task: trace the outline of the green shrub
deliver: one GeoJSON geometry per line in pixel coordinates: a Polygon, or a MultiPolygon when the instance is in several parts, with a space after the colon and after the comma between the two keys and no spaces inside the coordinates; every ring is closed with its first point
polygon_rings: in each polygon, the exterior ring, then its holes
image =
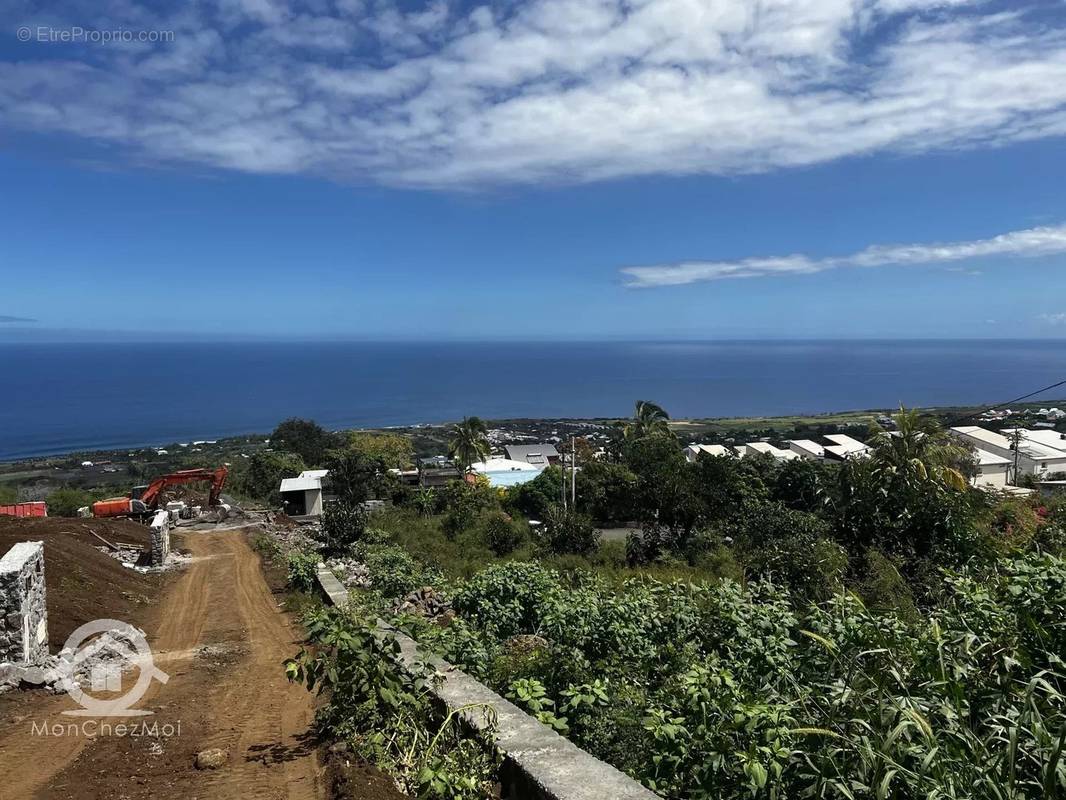
{"type": "Polygon", "coordinates": [[[93,501],[92,495],[87,491],[71,488],[61,488],[49,494],[46,500],[49,515],[63,517],[76,517],[79,508],[90,505],[93,501]]]}
{"type": "Polygon", "coordinates": [[[369,570],[373,587],[389,598],[402,597],[422,585],[422,571],[412,557],[402,548],[391,545],[377,545],[366,548],[365,562],[369,570]]]}
{"type": "Polygon", "coordinates": [[[543,541],[549,552],[557,554],[568,553],[586,555],[594,551],[599,545],[599,533],[588,515],[575,512],[571,509],[563,509],[555,505],[550,510],[545,523],[543,541]]]}
{"type": "Polygon", "coordinates": [[[495,511],[486,515],[481,524],[482,535],[489,549],[498,556],[507,556],[523,544],[526,538],[524,530],[508,515],[502,511],[495,511]]]}
{"type": "Polygon", "coordinates": [[[368,514],[364,507],[359,504],[337,501],[326,506],[322,518],[322,529],[324,540],[324,549],[327,555],[338,555],[348,552],[353,545],[362,539],[367,528],[368,514]]]}
{"type": "Polygon", "coordinates": [[[316,576],[319,557],[315,552],[293,551],[287,557],[287,564],[288,584],[293,588],[299,591],[308,592],[313,591],[316,585],[316,576]]]}

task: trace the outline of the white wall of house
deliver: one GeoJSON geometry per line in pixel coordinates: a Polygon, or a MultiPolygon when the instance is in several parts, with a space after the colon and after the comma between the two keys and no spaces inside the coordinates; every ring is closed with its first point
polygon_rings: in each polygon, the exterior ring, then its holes
{"type": "Polygon", "coordinates": [[[1008,473],[1011,465],[1007,464],[987,464],[978,467],[978,471],[973,480],[973,485],[980,487],[988,486],[1001,487],[1008,485],[1008,473]]]}
{"type": "Polygon", "coordinates": [[[305,490],[305,513],[310,516],[320,516],[323,510],[322,493],[322,489],[305,490]]]}

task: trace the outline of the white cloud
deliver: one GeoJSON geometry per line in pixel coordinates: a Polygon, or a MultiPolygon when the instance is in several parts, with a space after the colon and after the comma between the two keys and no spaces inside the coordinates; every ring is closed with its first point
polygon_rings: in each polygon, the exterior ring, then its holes
{"type": "Polygon", "coordinates": [[[1066,325],[1066,312],[1061,313],[1046,313],[1038,315],[1038,319],[1042,322],[1052,325],[1066,325]]]}
{"type": "Polygon", "coordinates": [[[132,47],[31,44],[33,57],[0,62],[0,124],[25,130],[63,133],[117,146],[137,160],[188,162],[253,172],[305,173],[416,186],[469,186],[543,181],[574,182],[648,174],[731,174],[814,164],[862,154],[1000,145],[1005,142],[1066,134],[1066,31],[1021,2],[998,14],[990,4],[937,0],[591,0],[531,0],[462,10],[441,0],[428,0],[415,8],[389,0],[312,0],[299,6],[279,0],[217,0],[156,17],[147,7],[119,2],[101,5],[80,1],[67,8],[68,19],[25,17],[8,23],[174,29],[174,43],[132,47]]]}
{"type": "Polygon", "coordinates": [[[890,265],[916,265],[946,263],[993,256],[1006,257],[1035,257],[1066,253],[1066,224],[1016,231],[981,240],[943,243],[900,245],[873,245],[850,255],[819,258],[797,255],[777,257],[755,257],[731,261],[687,262],[672,264],[626,267],[621,270],[629,287],[642,288],[684,284],[733,278],[763,277],[813,273],[845,267],[876,267],[890,265]]]}

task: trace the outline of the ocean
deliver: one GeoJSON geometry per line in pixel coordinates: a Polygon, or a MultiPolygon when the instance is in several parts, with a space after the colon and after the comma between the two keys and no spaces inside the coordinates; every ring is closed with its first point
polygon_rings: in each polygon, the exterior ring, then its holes
{"type": "MultiPolygon", "coordinates": [[[[486,418],[626,416],[637,399],[655,400],[676,417],[801,414],[910,405],[997,404],[1066,377],[1066,342],[1058,341],[775,341],[539,343],[381,343],[347,342],[100,344],[0,344],[0,460],[74,451],[144,446],[269,431],[286,416],[312,418],[328,428],[438,423],[476,414],[486,418]]],[[[1047,398],[1066,396],[1062,387],[1047,398]]]]}

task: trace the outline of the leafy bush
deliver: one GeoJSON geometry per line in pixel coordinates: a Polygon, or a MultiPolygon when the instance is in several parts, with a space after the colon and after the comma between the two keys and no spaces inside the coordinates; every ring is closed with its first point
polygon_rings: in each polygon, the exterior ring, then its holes
{"type": "Polygon", "coordinates": [[[47,500],[48,513],[52,516],[69,517],[75,517],[79,508],[89,505],[93,502],[93,497],[89,492],[72,488],[60,488],[48,495],[47,500]]]}
{"type": "Polygon", "coordinates": [[[558,554],[567,553],[586,555],[594,551],[599,546],[599,534],[590,516],[568,509],[564,510],[557,506],[550,508],[544,529],[544,543],[549,552],[558,554]]]}
{"type": "Polygon", "coordinates": [[[482,534],[489,549],[499,556],[508,555],[518,548],[525,540],[525,532],[515,522],[511,517],[502,511],[495,511],[486,515],[481,524],[482,534]]]}
{"type": "MultiPolygon", "coordinates": [[[[941,605],[932,613],[901,614],[890,582],[879,589],[894,607],[882,611],[864,606],[854,594],[836,593],[821,603],[805,603],[776,583],[697,585],[632,579],[617,589],[585,574],[565,576],[532,564],[511,563],[491,567],[457,587],[454,606],[487,639],[483,648],[469,646],[470,630],[462,634],[471,667],[551,725],[566,725],[574,741],[636,776],[664,796],[681,798],[802,797],[902,797],[1051,798],[1066,790],[1066,766],[1061,756],[1066,733],[1066,686],[1061,655],[1066,649],[1066,561],[1051,555],[1031,554],[982,569],[944,573],[939,591],[941,605]],[[513,636],[540,636],[552,657],[522,661],[516,670],[483,670],[486,654],[513,636]],[[585,700],[595,679],[622,687],[605,703],[585,700]]],[[[883,584],[892,562],[871,550],[868,568],[883,584]]],[[[463,654],[440,638],[447,655],[463,665],[463,654]]]]}
{"type": "Polygon", "coordinates": [[[422,571],[412,557],[403,548],[392,545],[367,546],[364,560],[370,572],[372,585],[386,597],[392,598],[406,595],[422,584],[422,571]]]}
{"type": "Polygon", "coordinates": [[[293,588],[299,591],[309,592],[314,589],[316,582],[317,567],[320,559],[317,554],[311,552],[293,551],[287,557],[288,584],[293,588]]]}
{"type": "Polygon", "coordinates": [[[324,549],[328,555],[337,555],[347,552],[354,544],[362,539],[366,530],[368,519],[368,513],[362,505],[339,501],[326,505],[322,518],[322,530],[324,538],[324,549]]]}
{"type": "Polygon", "coordinates": [[[498,765],[484,745],[464,735],[456,714],[438,715],[430,696],[430,675],[423,670],[402,670],[397,664],[399,646],[394,636],[378,634],[372,619],[352,618],[332,610],[314,612],[306,621],[309,644],[284,666],[290,681],[297,682],[329,698],[316,715],[317,726],[328,738],[345,740],[362,757],[393,774],[401,789],[412,796],[453,800],[471,800],[490,797],[498,765]]]}

